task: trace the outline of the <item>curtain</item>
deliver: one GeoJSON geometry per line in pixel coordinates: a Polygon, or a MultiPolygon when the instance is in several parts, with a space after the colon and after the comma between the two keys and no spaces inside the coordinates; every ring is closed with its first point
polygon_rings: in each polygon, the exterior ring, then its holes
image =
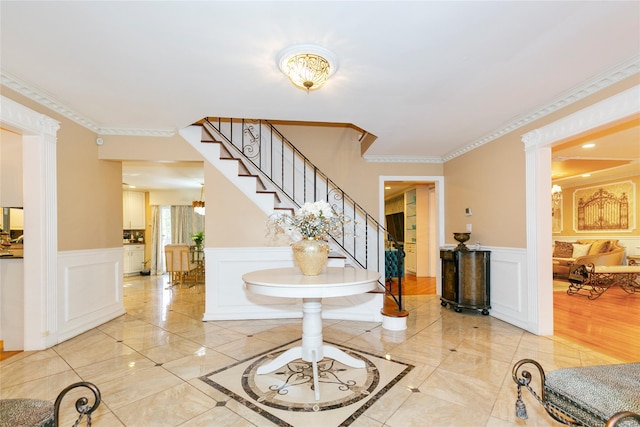
{"type": "Polygon", "coordinates": [[[150,245],[151,243],[151,264],[150,266],[151,274],[158,275],[164,274],[164,245],[168,243],[194,245],[192,234],[204,231],[204,216],[195,213],[191,205],[166,207],[168,206],[152,205],[152,227],[150,245]],[[163,236],[163,224],[162,209],[170,209],[170,218],[171,222],[170,227],[171,239],[167,236],[163,236]]]}
{"type": "Polygon", "coordinates": [[[151,206],[152,212],[152,222],[151,245],[151,267],[150,265],[151,274],[156,275],[160,275],[164,273],[163,250],[162,228],[161,223],[161,207],[157,205],[151,206]]]}
{"type": "Polygon", "coordinates": [[[171,242],[175,244],[183,244],[192,245],[194,244],[192,235],[200,231],[204,231],[204,216],[195,213],[192,206],[187,205],[185,206],[171,206],[171,242]]]}

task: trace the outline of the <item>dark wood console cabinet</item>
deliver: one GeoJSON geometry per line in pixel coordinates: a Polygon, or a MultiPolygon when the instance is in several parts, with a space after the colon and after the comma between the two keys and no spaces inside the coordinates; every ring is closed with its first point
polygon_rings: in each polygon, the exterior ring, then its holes
{"type": "Polygon", "coordinates": [[[461,312],[465,308],[481,310],[483,315],[488,315],[490,307],[490,251],[467,249],[443,249],[439,252],[442,263],[442,288],[441,305],[445,307],[449,304],[457,312],[461,312]]]}

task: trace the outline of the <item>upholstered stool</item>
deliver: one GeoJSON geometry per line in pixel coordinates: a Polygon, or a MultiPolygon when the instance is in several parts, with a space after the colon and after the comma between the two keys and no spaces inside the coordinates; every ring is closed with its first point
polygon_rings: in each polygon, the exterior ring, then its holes
{"type": "Polygon", "coordinates": [[[30,399],[7,399],[5,400],[0,400],[0,426],[7,426],[42,427],[54,427],[54,404],[50,401],[30,399]]]}
{"type": "Polygon", "coordinates": [[[640,377],[640,363],[619,364],[558,369],[550,372],[546,375],[538,363],[529,359],[518,361],[513,370],[513,379],[518,385],[518,400],[516,404],[516,413],[519,418],[526,418],[526,411],[521,398],[521,387],[525,387],[538,399],[545,409],[554,419],[566,423],[566,419],[584,426],[605,426],[613,417],[622,412],[629,412],[628,418],[618,420],[616,426],[633,427],[640,427],[640,377]],[[528,371],[522,370],[518,379],[518,373],[521,366],[528,363],[537,366],[542,383],[541,397],[534,393],[529,384],[532,377],[528,371]]]}
{"type": "Polygon", "coordinates": [[[58,425],[59,410],[63,399],[68,392],[74,389],[82,387],[87,388],[94,395],[91,399],[84,397],[78,398],[75,403],[75,408],[79,415],[74,425],[77,426],[85,417],[86,425],[91,426],[91,415],[97,408],[101,401],[101,395],[99,390],[94,384],[87,382],[79,382],[70,385],[61,391],[57,397],[55,403],[43,400],[22,398],[16,399],[6,399],[0,400],[0,426],[23,427],[53,427],[58,425]]]}

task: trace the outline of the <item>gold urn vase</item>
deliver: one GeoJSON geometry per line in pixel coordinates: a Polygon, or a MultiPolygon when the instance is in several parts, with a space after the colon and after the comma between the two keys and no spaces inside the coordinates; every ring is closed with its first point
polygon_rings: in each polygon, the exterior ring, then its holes
{"type": "Polygon", "coordinates": [[[291,244],[294,261],[301,271],[303,275],[312,276],[321,274],[327,264],[330,250],[329,244],[325,241],[312,239],[304,239],[291,244]]]}

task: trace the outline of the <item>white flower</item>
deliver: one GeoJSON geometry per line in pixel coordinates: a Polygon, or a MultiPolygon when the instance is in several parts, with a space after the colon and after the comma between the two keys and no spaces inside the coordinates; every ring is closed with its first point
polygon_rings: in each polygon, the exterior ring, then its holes
{"type": "Polygon", "coordinates": [[[334,212],[330,204],[325,201],[320,200],[313,203],[308,202],[303,205],[299,210],[298,215],[306,216],[307,215],[312,215],[316,217],[320,217],[331,218],[334,216],[334,212]]]}
{"type": "Polygon", "coordinates": [[[320,200],[313,203],[305,203],[298,211],[295,215],[281,214],[277,214],[270,217],[267,223],[268,234],[276,235],[285,233],[293,237],[299,234],[302,238],[319,239],[327,239],[329,235],[340,235],[343,231],[343,226],[346,222],[343,215],[336,213],[328,202],[320,200]]]}

